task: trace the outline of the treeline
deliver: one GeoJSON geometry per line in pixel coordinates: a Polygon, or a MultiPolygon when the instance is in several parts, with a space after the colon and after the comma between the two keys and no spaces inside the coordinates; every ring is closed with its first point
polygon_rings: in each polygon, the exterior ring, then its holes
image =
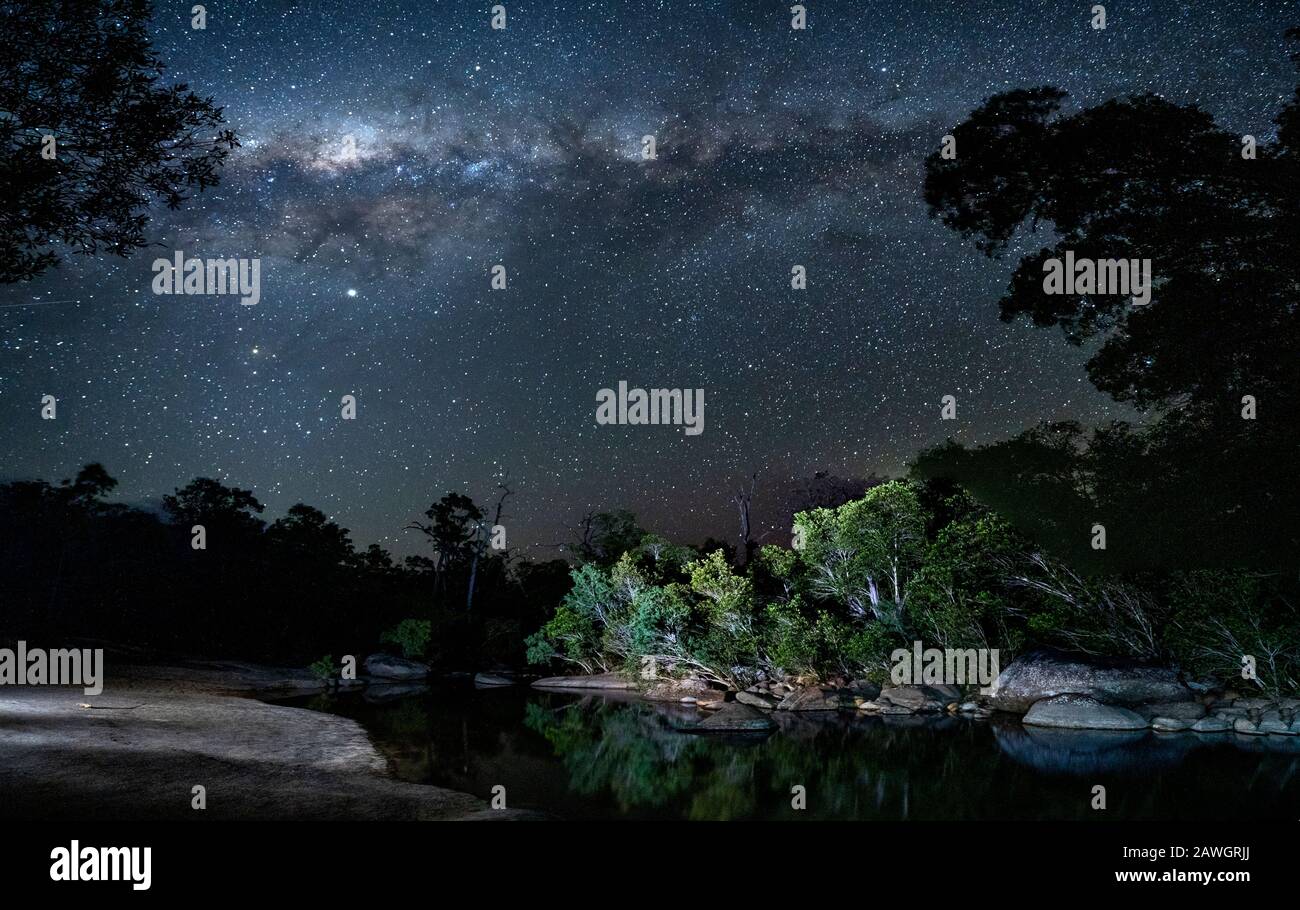
{"type": "Polygon", "coordinates": [[[572,572],[573,585],[556,612],[528,642],[531,662],[582,671],[638,671],[650,660],[659,675],[699,676],[733,688],[746,687],[762,675],[885,679],[892,651],[922,640],[926,647],[998,648],[1004,662],[1028,646],[1049,645],[1098,656],[1178,663],[1192,675],[1210,676],[1276,694],[1300,689],[1300,619],[1295,612],[1296,578],[1289,574],[1226,569],[1098,574],[1086,572],[1036,546],[1007,520],[950,482],[932,479],[882,483],[840,506],[808,509],[795,515],[791,546],[763,545],[743,567],[718,550],[702,553],[650,534],[618,553],[595,554],[572,572]],[[1243,657],[1252,657],[1257,680],[1242,680],[1243,657]]]}
{"type": "Polygon", "coordinates": [[[430,542],[431,555],[396,560],[380,546],[355,547],[348,531],[308,504],[297,504],[271,523],[261,517],[264,508],[252,492],[200,477],[163,498],[160,512],[105,501],[117,483],[100,464],[89,464],[72,479],[53,484],[41,479],[0,484],[0,638],[57,641],[92,638],[169,653],[304,664],[327,656],[364,655],[382,647],[453,669],[519,664],[523,636],[537,626],[567,588],[567,562],[531,563],[486,545],[483,512],[466,496],[448,493],[425,513],[427,521],[413,523],[430,542]],[[203,549],[196,549],[194,527],[201,525],[203,549]]]}

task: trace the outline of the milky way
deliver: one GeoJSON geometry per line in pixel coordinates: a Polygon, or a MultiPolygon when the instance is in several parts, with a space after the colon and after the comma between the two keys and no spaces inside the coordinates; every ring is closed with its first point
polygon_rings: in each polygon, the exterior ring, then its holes
{"type": "Polygon", "coordinates": [[[254,490],[275,516],[300,499],[326,510],[361,542],[414,552],[401,527],[449,489],[488,501],[502,472],[511,476],[510,542],[543,557],[589,509],[629,507],[652,529],[687,540],[734,533],[728,492],[759,470],[755,519],[771,538],[792,479],[825,469],[844,475],[899,473],[918,450],[950,436],[970,443],[1002,438],[1044,419],[1104,420],[1128,415],[1086,383],[1083,351],[1050,332],[998,321],[996,304],[1015,261],[990,261],[928,217],[920,197],[923,159],[982,98],[1011,88],[1058,84],[1076,107],[1144,90],[1207,109],[1232,130],[1266,137],[1294,82],[1282,40],[1287,3],[1112,3],[1106,31],[1089,28],[1091,2],[810,2],[808,31],[791,31],[788,2],[509,3],[505,30],[490,29],[490,4],[209,2],[207,30],[190,28],[190,3],[159,3],[152,33],[172,79],[216,100],[242,141],[217,186],[175,213],[157,212],[149,249],[127,259],[74,259],[29,284],[0,288],[0,476],[61,478],[98,459],[122,482],[121,499],[139,504],[203,474],[254,490]],[[179,249],[188,255],[262,258],[262,298],[250,308],[229,297],[157,297],[150,291],[150,261],[179,249]],[[622,380],[634,386],[706,389],[706,429],[595,425],[595,393],[622,380]],[[60,398],[59,419],[39,420],[41,394],[60,398]],[[940,422],[940,397],[957,396],[958,420],[940,422]],[[339,400],[355,394],[359,418],[340,421],[339,400]],[[808,289],[790,289],[792,265],[808,268],[808,289]],[[507,290],[490,290],[490,269],[507,266],[507,290]],[[656,136],[658,159],[642,161],[641,136],[656,136]]]}

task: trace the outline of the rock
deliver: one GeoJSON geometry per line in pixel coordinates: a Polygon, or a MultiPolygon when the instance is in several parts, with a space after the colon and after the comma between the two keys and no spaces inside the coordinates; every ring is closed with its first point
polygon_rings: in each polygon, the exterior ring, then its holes
{"type": "Polygon", "coordinates": [[[1003,670],[990,688],[988,694],[991,706],[1002,711],[1022,713],[1041,700],[1064,694],[1083,695],[1107,704],[1130,705],[1191,701],[1193,693],[1171,668],[1141,664],[1132,661],[1095,659],[1068,655],[1045,648],[1024,654],[1003,670]]]}
{"type": "Polygon", "coordinates": [[[1152,720],[1151,725],[1152,729],[1162,732],[1178,732],[1186,730],[1191,727],[1191,723],[1187,720],[1175,718],[1163,717],[1157,717],[1152,720]]]}
{"type": "Polygon", "coordinates": [[[853,695],[847,690],[809,686],[794,691],[780,702],[776,710],[784,711],[829,711],[854,708],[853,695]]]}
{"type": "Polygon", "coordinates": [[[517,684],[515,679],[499,674],[480,672],[475,675],[474,680],[476,687],[496,687],[511,686],[517,684]]]}
{"type": "Polygon", "coordinates": [[[1088,696],[1072,694],[1066,694],[1043,699],[1034,703],[1023,718],[1023,723],[1029,725],[1075,729],[1130,730],[1144,729],[1149,726],[1147,720],[1137,713],[1124,708],[1103,704],[1088,696]]]}
{"type": "Polygon", "coordinates": [[[375,654],[368,656],[364,662],[364,668],[367,675],[375,678],[404,680],[423,679],[429,675],[429,668],[425,664],[386,654],[375,654]]]}
{"type": "Polygon", "coordinates": [[[1245,697],[1238,698],[1232,703],[1232,707],[1248,711],[1260,711],[1272,708],[1273,704],[1268,698],[1245,697]]]}
{"type": "Polygon", "coordinates": [[[429,692],[428,684],[420,681],[394,682],[382,681],[366,687],[361,698],[368,703],[379,704],[408,698],[429,692]]]}
{"type": "Polygon", "coordinates": [[[1217,733],[1226,732],[1232,729],[1231,725],[1228,721],[1218,717],[1207,717],[1197,721],[1192,726],[1192,731],[1200,733],[1217,733]]]}
{"type": "MultiPolygon", "coordinates": [[[[407,783],[393,778],[389,761],[358,722],[333,714],[240,697],[218,679],[197,683],[188,669],[152,666],[146,679],[109,675],[104,696],[85,696],[82,691],[50,686],[0,686],[0,713],[5,727],[0,742],[0,801],[4,819],[81,823],[87,818],[128,819],[181,822],[194,816],[189,797],[195,783],[202,782],[210,794],[234,795],[232,799],[209,799],[204,817],[224,821],[272,820],[293,821],[398,820],[523,817],[515,810],[493,810],[476,797],[425,784],[407,783]]],[[[268,677],[279,672],[266,667],[268,677]]]]}
{"type": "Polygon", "coordinates": [[[882,690],[877,701],[883,705],[906,709],[910,713],[943,712],[948,704],[956,700],[935,687],[927,686],[907,685],[888,687],[882,690]]]}
{"type": "Polygon", "coordinates": [[[861,698],[865,700],[873,700],[877,698],[881,691],[881,687],[867,680],[861,679],[851,681],[846,688],[853,695],[861,698]]]}
{"type": "Polygon", "coordinates": [[[748,705],[733,702],[725,705],[719,710],[695,724],[679,727],[682,731],[696,733],[742,733],[769,732],[775,729],[776,725],[771,718],[755,708],[748,705]]]}
{"type": "Polygon", "coordinates": [[[1288,725],[1288,724],[1280,720],[1267,719],[1261,721],[1258,725],[1258,731],[1263,734],[1286,735],[1295,735],[1288,725]]]}
{"type": "Polygon", "coordinates": [[[1254,735],[1260,735],[1263,733],[1254,722],[1246,718],[1237,718],[1233,724],[1234,731],[1241,734],[1254,735]]]}
{"type": "Polygon", "coordinates": [[[1178,719],[1193,722],[1207,715],[1205,705],[1197,701],[1154,704],[1146,704],[1136,708],[1138,712],[1153,718],[1172,719],[1178,719]]]}
{"type": "Polygon", "coordinates": [[[637,688],[636,682],[615,673],[606,674],[563,676],[542,678],[533,682],[532,686],[536,688],[549,689],[586,689],[631,690],[637,688]]]}
{"type": "Polygon", "coordinates": [[[954,685],[944,684],[930,684],[925,687],[936,693],[948,702],[953,703],[959,701],[962,697],[962,693],[960,688],[954,685]]]}
{"type": "Polygon", "coordinates": [[[689,703],[693,704],[702,699],[708,701],[721,700],[725,693],[720,690],[714,690],[706,681],[690,678],[684,679],[665,679],[658,682],[645,691],[643,695],[647,700],[689,703]],[[685,702],[689,698],[693,701],[685,702]],[[714,692],[718,693],[715,697],[714,692]]]}
{"type": "Polygon", "coordinates": [[[1289,732],[1296,734],[1300,734],[1300,718],[1295,719],[1289,727],[1289,732]]]}
{"type": "Polygon", "coordinates": [[[742,704],[765,710],[774,710],[779,704],[778,700],[769,695],[762,693],[750,691],[743,691],[736,694],[735,701],[742,704]]]}

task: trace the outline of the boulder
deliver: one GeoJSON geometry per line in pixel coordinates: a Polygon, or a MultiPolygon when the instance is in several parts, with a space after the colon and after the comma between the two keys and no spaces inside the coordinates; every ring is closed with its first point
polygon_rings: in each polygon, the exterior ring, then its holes
{"type": "Polygon", "coordinates": [[[475,686],[483,688],[512,686],[516,684],[516,680],[510,677],[495,673],[479,672],[474,677],[475,686]]]}
{"type": "Polygon", "coordinates": [[[388,654],[375,654],[367,657],[364,662],[364,670],[368,676],[381,679],[402,680],[411,680],[428,678],[429,672],[428,665],[388,654]]]}
{"type": "Polygon", "coordinates": [[[852,680],[846,687],[847,691],[856,697],[866,700],[873,700],[877,698],[881,691],[881,687],[865,679],[852,680]]]}
{"type": "Polygon", "coordinates": [[[962,697],[963,693],[958,686],[947,684],[929,684],[925,686],[950,703],[958,702],[962,697]]]}
{"type": "Polygon", "coordinates": [[[881,705],[883,713],[918,713],[941,712],[946,710],[948,704],[956,702],[960,696],[955,697],[939,687],[920,685],[905,685],[884,688],[875,702],[881,705]],[[883,711],[889,707],[905,710],[901,711],[883,711]]]}
{"type": "Polygon", "coordinates": [[[709,715],[697,723],[678,728],[686,732],[699,733],[765,733],[774,730],[776,726],[772,719],[757,709],[748,705],[733,702],[725,705],[717,711],[709,715]]]}
{"type": "Polygon", "coordinates": [[[1040,700],[1034,703],[1023,718],[1023,723],[1027,725],[1076,729],[1121,730],[1138,730],[1148,728],[1148,721],[1137,713],[1124,708],[1103,704],[1088,696],[1073,694],[1064,694],[1040,700]]]}
{"type": "Polygon", "coordinates": [[[695,703],[703,701],[707,702],[720,701],[725,697],[725,691],[715,689],[703,680],[688,678],[684,679],[662,679],[646,690],[643,694],[646,699],[656,701],[695,703]]]}
{"type": "Polygon", "coordinates": [[[1187,730],[1193,725],[1188,720],[1165,717],[1155,717],[1151,722],[1152,729],[1161,732],[1178,732],[1187,730]]]}
{"type": "Polygon", "coordinates": [[[397,682],[381,681],[368,686],[364,691],[362,696],[365,701],[369,703],[379,704],[403,699],[429,692],[429,688],[424,682],[418,681],[397,682]]]}
{"type": "Polygon", "coordinates": [[[993,712],[978,702],[967,701],[965,702],[953,702],[947,706],[947,714],[955,716],[984,719],[992,716],[993,712]]]}
{"type": "Polygon", "coordinates": [[[759,692],[747,691],[743,691],[736,694],[735,701],[742,704],[765,710],[775,710],[779,703],[778,700],[767,694],[759,692]]]}
{"type": "Polygon", "coordinates": [[[992,707],[1002,711],[1023,713],[1038,701],[1065,694],[1082,695],[1107,704],[1130,705],[1191,701],[1195,695],[1171,668],[1121,660],[1105,660],[1069,655],[1047,649],[1039,649],[1019,657],[1001,672],[987,693],[992,707]]]}
{"type": "Polygon", "coordinates": [[[533,682],[532,686],[536,688],[551,689],[586,689],[631,690],[637,688],[637,683],[616,673],[564,676],[542,678],[533,682]]]}
{"type": "Polygon", "coordinates": [[[1258,725],[1258,731],[1261,733],[1279,735],[1295,735],[1295,731],[1292,731],[1286,723],[1280,720],[1262,720],[1258,725]]]}
{"type": "Polygon", "coordinates": [[[1247,718],[1237,718],[1233,723],[1233,730],[1239,734],[1254,735],[1262,735],[1262,732],[1255,723],[1247,718]]]}
{"type": "Polygon", "coordinates": [[[1228,721],[1218,717],[1207,717],[1195,722],[1192,726],[1192,731],[1199,733],[1219,733],[1231,731],[1232,726],[1228,721]]]}
{"type": "Polygon", "coordinates": [[[846,689],[824,688],[809,686],[796,690],[787,696],[777,705],[777,710],[786,711],[831,711],[843,709],[852,709],[856,707],[853,694],[846,689]]]}
{"type": "Polygon", "coordinates": [[[1153,718],[1178,719],[1193,722],[1200,719],[1206,715],[1206,707],[1200,702],[1194,701],[1153,704],[1145,704],[1134,709],[1140,713],[1153,718]]]}

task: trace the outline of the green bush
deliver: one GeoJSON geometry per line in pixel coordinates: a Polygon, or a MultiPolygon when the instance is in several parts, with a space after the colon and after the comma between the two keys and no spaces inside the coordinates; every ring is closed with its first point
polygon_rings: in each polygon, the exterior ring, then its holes
{"type": "Polygon", "coordinates": [[[431,639],[431,620],[407,618],[383,633],[380,638],[381,643],[394,645],[402,651],[402,656],[408,659],[419,659],[425,655],[431,639]]]}
{"type": "Polygon", "coordinates": [[[336,664],[332,655],[326,655],[309,665],[308,669],[316,678],[324,680],[330,680],[336,677],[336,664]]]}

